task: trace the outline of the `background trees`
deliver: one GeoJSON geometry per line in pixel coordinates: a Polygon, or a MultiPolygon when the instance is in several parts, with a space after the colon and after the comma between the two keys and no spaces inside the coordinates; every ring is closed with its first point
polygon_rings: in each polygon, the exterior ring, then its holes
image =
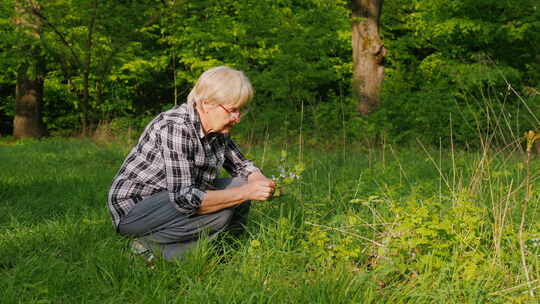
{"type": "Polygon", "coordinates": [[[538,117],[538,104],[540,96],[530,93],[530,88],[537,88],[539,84],[537,75],[540,65],[534,51],[540,45],[537,34],[540,25],[537,5],[527,0],[510,3],[503,3],[499,1],[455,1],[451,3],[435,0],[422,1],[394,1],[386,3],[382,24],[386,45],[389,50],[383,99],[389,103],[384,108],[385,121],[391,121],[390,132],[406,137],[422,134],[435,142],[440,137],[449,137],[449,126],[453,127],[454,136],[461,141],[474,141],[479,131],[494,127],[493,116],[502,117],[504,113],[512,113],[510,119],[517,128],[537,127],[538,122],[531,118],[526,107],[531,107],[538,117]],[[516,97],[516,91],[522,98],[516,97]],[[423,127],[425,131],[419,132],[423,127]]]}
{"type": "Polygon", "coordinates": [[[358,0],[352,9],[349,1],[289,0],[122,1],[60,0],[39,1],[39,9],[32,9],[33,1],[4,0],[0,9],[0,57],[0,133],[12,133],[11,119],[14,115],[16,74],[31,56],[22,54],[27,43],[43,60],[43,122],[53,134],[65,134],[92,128],[99,122],[122,119],[137,127],[160,111],[184,100],[196,77],[208,67],[224,64],[245,70],[257,89],[255,106],[260,109],[251,113],[254,123],[246,123],[243,127],[263,133],[267,125],[275,125],[278,133],[283,134],[299,128],[300,121],[307,132],[344,132],[356,138],[376,138],[382,134],[390,134],[394,140],[406,140],[419,136],[435,142],[448,135],[450,126],[458,140],[465,142],[474,139],[476,130],[493,127],[488,122],[489,111],[511,112],[514,126],[527,129],[536,123],[524,108],[526,104],[534,113],[539,98],[540,60],[538,56],[540,12],[533,0],[513,2],[460,0],[449,3],[439,0],[413,1],[399,0],[384,3],[384,13],[380,14],[381,1],[373,1],[375,10],[370,14],[358,9],[363,2],[358,0]],[[351,60],[353,51],[352,34],[374,15],[381,18],[379,36],[372,51],[367,53],[371,59],[351,60]],[[19,30],[13,21],[17,2],[41,27],[39,40],[19,30]],[[371,115],[359,118],[355,96],[367,87],[351,86],[351,79],[374,88],[368,106],[384,99],[384,105],[375,111],[366,106],[362,111],[371,115]],[[356,67],[365,65],[371,60],[374,72],[363,74],[356,67]],[[385,81],[379,85],[382,74],[381,61],[386,49],[385,81]],[[509,90],[509,85],[520,95],[521,99],[509,90]]]}
{"type": "Polygon", "coordinates": [[[2,56],[7,66],[13,64],[12,70],[8,70],[7,74],[16,79],[14,106],[13,129],[13,134],[16,138],[31,137],[38,138],[46,135],[47,131],[42,118],[43,97],[44,69],[45,60],[43,56],[41,46],[36,42],[41,39],[42,31],[42,22],[26,12],[23,5],[32,6],[32,10],[39,11],[41,8],[37,2],[31,2],[24,4],[16,0],[11,8],[11,18],[3,21],[12,26],[12,31],[4,35],[4,39],[10,43],[12,52],[8,55],[7,52],[2,56]],[[9,58],[9,56],[15,56],[15,58],[9,58]]]}
{"type": "MultiPolygon", "coordinates": [[[[135,54],[141,53],[141,41],[144,37],[143,31],[146,26],[150,26],[157,20],[157,16],[164,6],[161,1],[123,1],[72,0],[30,1],[17,0],[4,2],[3,17],[3,27],[5,38],[3,48],[7,50],[19,50],[19,53],[5,52],[5,64],[18,71],[20,82],[28,72],[28,62],[32,61],[37,68],[31,70],[42,80],[46,78],[46,108],[48,126],[55,129],[53,121],[60,117],[70,120],[70,125],[59,125],[58,128],[78,128],[85,132],[98,120],[103,118],[113,105],[123,108],[125,104],[112,100],[105,106],[104,97],[110,84],[110,78],[113,68],[134,58],[135,54]],[[10,34],[14,29],[16,35],[10,34]]],[[[17,109],[21,108],[21,98],[17,98],[17,109]]],[[[17,135],[17,127],[13,132],[17,135]]]]}
{"type": "Polygon", "coordinates": [[[382,12],[383,0],[355,0],[351,2],[352,14],[352,38],[353,60],[353,70],[352,89],[359,102],[358,111],[365,115],[370,114],[380,103],[380,90],[384,75],[383,61],[387,52],[380,37],[379,30],[380,17],[382,12]]]}

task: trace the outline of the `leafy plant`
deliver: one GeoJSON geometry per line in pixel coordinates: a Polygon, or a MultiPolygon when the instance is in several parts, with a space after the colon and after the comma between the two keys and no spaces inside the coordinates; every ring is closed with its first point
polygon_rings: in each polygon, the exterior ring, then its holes
{"type": "Polygon", "coordinates": [[[378,248],[377,253],[380,265],[390,265],[401,273],[419,273],[428,269],[432,271],[440,269],[453,260],[457,259],[463,262],[473,261],[463,278],[468,279],[474,278],[475,262],[482,263],[486,254],[480,249],[486,241],[487,236],[484,232],[484,222],[482,221],[484,210],[476,205],[469,193],[462,192],[453,201],[442,201],[438,199],[420,199],[413,195],[404,201],[393,203],[391,209],[395,216],[393,225],[382,233],[383,237],[381,243],[385,245],[378,248]]]}
{"type": "Polygon", "coordinates": [[[282,196],[285,192],[285,188],[290,185],[300,180],[301,176],[305,169],[305,166],[303,162],[296,163],[294,166],[286,166],[287,152],[284,150],[282,150],[278,165],[279,175],[275,176],[274,175],[270,176],[275,183],[275,189],[272,197],[278,197],[282,196]]]}

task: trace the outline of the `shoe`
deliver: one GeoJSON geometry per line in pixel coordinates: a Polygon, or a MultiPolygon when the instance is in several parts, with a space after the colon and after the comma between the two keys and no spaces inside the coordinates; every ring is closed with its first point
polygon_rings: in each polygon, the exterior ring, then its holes
{"type": "Polygon", "coordinates": [[[156,258],[155,257],[151,249],[147,248],[141,241],[135,239],[130,242],[130,248],[131,252],[138,256],[141,256],[144,260],[147,265],[152,269],[155,268],[155,263],[154,265],[152,261],[156,258]]]}

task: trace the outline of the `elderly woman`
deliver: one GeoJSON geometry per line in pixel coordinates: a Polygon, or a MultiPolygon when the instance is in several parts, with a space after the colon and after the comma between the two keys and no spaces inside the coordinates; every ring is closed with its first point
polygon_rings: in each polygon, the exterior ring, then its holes
{"type": "Polygon", "coordinates": [[[239,120],[242,107],[252,99],[253,89],[247,77],[240,71],[221,66],[208,70],[201,75],[188,97],[188,102],[160,114],[150,122],[140,137],[139,141],[128,155],[113,181],[108,197],[108,207],[115,227],[121,235],[134,238],[131,244],[133,250],[150,258],[154,257],[152,252],[158,252],[168,260],[177,258],[188,248],[194,245],[202,233],[208,233],[210,238],[227,229],[242,227],[250,207],[250,200],[267,200],[275,188],[273,181],[265,177],[257,167],[243,156],[228,134],[239,120]],[[217,178],[221,168],[226,169],[234,178],[217,178]]]}

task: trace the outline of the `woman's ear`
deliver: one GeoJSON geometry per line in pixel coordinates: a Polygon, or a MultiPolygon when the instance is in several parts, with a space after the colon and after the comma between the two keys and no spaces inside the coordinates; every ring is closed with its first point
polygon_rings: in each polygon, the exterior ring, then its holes
{"type": "Polygon", "coordinates": [[[209,111],[207,111],[208,102],[207,100],[203,100],[200,102],[201,108],[205,114],[209,111]]]}

